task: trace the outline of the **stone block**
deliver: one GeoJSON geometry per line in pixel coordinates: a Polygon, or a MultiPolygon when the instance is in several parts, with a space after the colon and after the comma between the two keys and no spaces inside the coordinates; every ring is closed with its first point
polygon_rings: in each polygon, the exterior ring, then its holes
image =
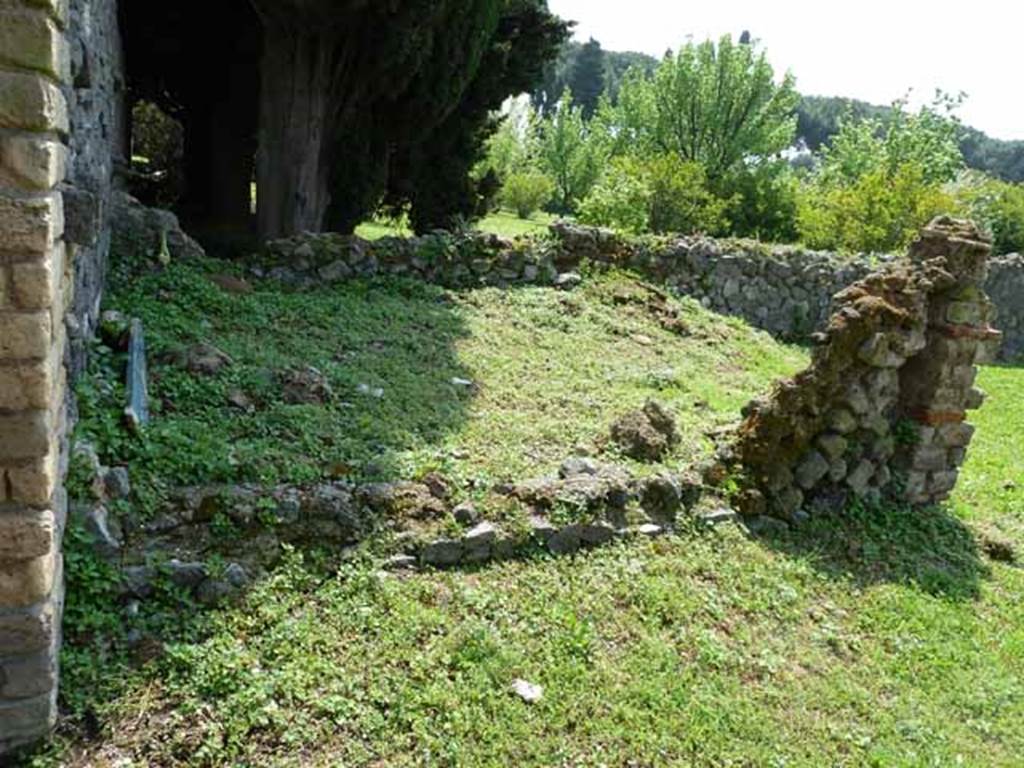
{"type": "Polygon", "coordinates": [[[94,245],[98,241],[101,232],[102,214],[100,197],[90,191],[66,184],[62,189],[65,218],[65,237],[69,242],[84,246],[94,245]]]}
{"type": "Polygon", "coordinates": [[[0,611],[0,656],[23,655],[41,651],[47,648],[58,631],[55,606],[51,601],[28,609],[0,611]]]}
{"type": "Polygon", "coordinates": [[[17,256],[41,258],[50,254],[63,235],[64,227],[63,200],[59,193],[53,192],[48,194],[28,196],[0,193],[0,231],[4,231],[4,237],[0,244],[0,251],[17,256]]]}
{"type": "Polygon", "coordinates": [[[958,470],[954,468],[946,471],[934,473],[928,486],[928,491],[932,494],[938,497],[944,496],[953,490],[956,484],[958,477],[958,470]]]}
{"type": "Polygon", "coordinates": [[[49,554],[31,560],[8,562],[0,562],[0,606],[16,608],[25,608],[41,602],[50,596],[54,586],[60,555],[49,554]]]}
{"type": "Polygon", "coordinates": [[[44,556],[52,551],[55,541],[55,521],[52,511],[21,511],[19,512],[0,512],[0,562],[12,562],[30,560],[44,556]]]}
{"type": "Polygon", "coordinates": [[[52,345],[50,359],[5,366],[0,364],[0,410],[17,411],[34,409],[43,410],[51,406],[51,397],[55,394],[57,381],[61,363],[61,350],[59,345],[52,345]]]}
{"type": "Polygon", "coordinates": [[[39,410],[4,415],[0,415],[0,461],[14,461],[41,458],[49,453],[54,432],[53,426],[54,420],[49,410],[39,410]]]}
{"type": "Polygon", "coordinates": [[[58,668],[56,641],[55,636],[53,645],[45,651],[25,656],[0,658],[0,699],[24,699],[43,696],[53,691],[58,683],[58,668]]]}
{"type": "Polygon", "coordinates": [[[41,8],[26,8],[20,9],[0,8],[0,61],[12,66],[39,71],[66,83],[70,78],[70,59],[68,47],[57,23],[41,8]]]}
{"type": "Polygon", "coordinates": [[[68,18],[69,0],[25,0],[26,4],[38,7],[44,10],[56,21],[62,26],[66,26],[68,18]]]}
{"type": "Polygon", "coordinates": [[[0,754],[16,747],[32,743],[46,736],[55,725],[57,716],[56,691],[37,698],[18,700],[14,702],[0,704],[0,754]]]}
{"type": "Polygon", "coordinates": [[[40,507],[51,504],[59,479],[59,465],[57,441],[53,440],[48,454],[25,465],[7,470],[8,481],[11,501],[40,507]]]}
{"type": "Polygon", "coordinates": [[[938,429],[938,438],[942,445],[950,447],[957,447],[962,448],[967,447],[970,443],[976,430],[974,426],[965,422],[941,425],[938,429]]]}
{"type": "Polygon", "coordinates": [[[19,312],[5,311],[0,313],[0,359],[16,360],[45,359],[49,358],[52,347],[51,335],[52,325],[51,313],[47,311],[35,312],[19,312]]]}
{"type": "Polygon", "coordinates": [[[68,112],[66,101],[59,87],[42,76],[18,72],[0,71],[0,127],[40,132],[51,131],[67,133],[69,129],[68,112]]]}
{"type": "Polygon", "coordinates": [[[48,257],[40,261],[25,262],[13,264],[10,268],[12,281],[11,296],[16,307],[26,310],[40,310],[49,308],[56,303],[64,273],[65,248],[63,243],[59,243],[52,251],[48,257]]]}
{"type": "Polygon", "coordinates": [[[983,389],[976,387],[972,387],[967,394],[964,405],[964,410],[976,410],[981,408],[984,403],[987,396],[983,389]]]}
{"type": "Polygon", "coordinates": [[[860,462],[848,475],[846,479],[846,483],[856,496],[863,496],[866,492],[870,481],[875,472],[875,467],[873,463],[865,459],[860,462]]]}
{"type": "Polygon", "coordinates": [[[804,459],[795,471],[795,476],[798,483],[803,489],[808,490],[812,488],[823,478],[827,475],[830,469],[830,462],[817,451],[811,451],[804,459]]]}
{"type": "Polygon", "coordinates": [[[820,436],[817,441],[818,447],[824,455],[829,461],[834,462],[839,459],[845,454],[848,447],[848,442],[845,438],[837,434],[827,433],[820,436]]]}
{"type": "Polygon", "coordinates": [[[913,469],[924,472],[939,471],[946,469],[948,461],[947,452],[946,448],[940,445],[919,447],[914,451],[911,462],[913,469]]]}
{"type": "Polygon", "coordinates": [[[0,135],[0,187],[12,187],[35,191],[46,191],[53,188],[65,178],[67,163],[67,149],[62,143],[42,136],[22,135],[0,135]]]}

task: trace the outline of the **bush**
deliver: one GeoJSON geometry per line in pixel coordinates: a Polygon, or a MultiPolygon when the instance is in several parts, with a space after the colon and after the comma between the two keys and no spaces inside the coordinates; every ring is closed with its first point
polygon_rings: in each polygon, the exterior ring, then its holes
{"type": "Polygon", "coordinates": [[[886,252],[901,250],[910,244],[921,228],[937,215],[954,211],[957,207],[955,199],[936,184],[927,182],[923,170],[915,164],[907,164],[891,173],[884,169],[872,170],[850,184],[833,184],[821,178],[811,181],[801,189],[798,198],[798,224],[802,241],[810,247],[853,251],[886,252]]]}
{"type": "Polygon", "coordinates": [[[718,235],[729,227],[726,211],[731,203],[715,196],[708,188],[703,167],[699,163],[685,162],[673,154],[657,156],[648,160],[625,157],[614,160],[601,180],[581,206],[579,217],[582,222],[636,234],[647,232],[664,233],[688,233],[701,232],[718,235]]]}
{"type": "Polygon", "coordinates": [[[501,194],[504,205],[514,210],[520,218],[527,219],[551,200],[555,190],[555,186],[551,179],[538,171],[525,171],[511,174],[506,181],[501,194]]]}
{"type": "Polygon", "coordinates": [[[1000,254],[1024,251],[1024,185],[1008,183],[979,173],[970,172],[963,175],[954,189],[963,211],[991,234],[995,253],[1000,254]]]}
{"type": "Polygon", "coordinates": [[[639,163],[632,158],[622,157],[612,161],[599,181],[579,207],[578,218],[582,223],[612,228],[626,233],[641,234],[649,231],[650,190],[639,172],[639,163]]]}

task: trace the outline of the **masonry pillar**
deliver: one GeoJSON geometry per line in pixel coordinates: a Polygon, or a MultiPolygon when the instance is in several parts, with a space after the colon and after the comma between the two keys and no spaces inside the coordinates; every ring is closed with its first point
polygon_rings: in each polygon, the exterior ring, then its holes
{"type": "Polygon", "coordinates": [[[0,754],[46,735],[55,723],[63,581],[60,549],[66,505],[61,486],[64,464],[61,448],[65,426],[64,309],[70,297],[62,195],[57,188],[65,176],[68,115],[62,88],[69,80],[69,58],[64,30],[68,17],[67,0],[3,0],[0,4],[0,754]]]}

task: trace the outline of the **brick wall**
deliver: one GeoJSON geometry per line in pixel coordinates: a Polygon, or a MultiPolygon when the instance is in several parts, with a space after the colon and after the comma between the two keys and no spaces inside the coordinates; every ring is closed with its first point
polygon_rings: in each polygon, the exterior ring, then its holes
{"type": "Polygon", "coordinates": [[[72,300],[71,276],[75,250],[64,242],[64,200],[59,186],[66,175],[69,122],[64,88],[70,81],[70,58],[65,32],[68,19],[67,0],[0,0],[0,753],[45,735],[55,722],[61,608],[63,589],[60,546],[67,507],[61,486],[64,469],[65,395],[65,310],[72,300]]]}

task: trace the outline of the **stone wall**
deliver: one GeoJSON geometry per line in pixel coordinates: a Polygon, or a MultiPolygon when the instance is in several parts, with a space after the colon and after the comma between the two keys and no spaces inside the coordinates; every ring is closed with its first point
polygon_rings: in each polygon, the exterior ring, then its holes
{"type": "Polygon", "coordinates": [[[898,499],[913,505],[945,501],[954,487],[974,430],[965,420],[967,411],[981,406],[985,395],[974,387],[976,364],[1002,336],[989,326],[994,309],[984,292],[990,246],[970,223],[937,218],[910,248],[909,261],[871,275],[839,293],[827,329],[817,337],[810,367],[791,380],[779,384],[769,398],[749,404],[735,441],[721,449],[720,460],[705,472],[711,483],[731,478],[744,490],[735,501],[747,515],[770,514],[790,520],[800,515],[843,511],[851,497],[869,500],[898,499]]]}
{"type": "Polygon", "coordinates": [[[84,368],[86,347],[96,325],[105,278],[111,238],[110,225],[116,165],[126,164],[127,147],[124,90],[124,67],[116,0],[70,0],[68,33],[71,65],[71,82],[65,87],[70,123],[67,183],[63,186],[65,207],[65,238],[74,249],[74,298],[67,319],[69,342],[69,373],[73,379],[84,368]]]}
{"type": "MultiPolygon", "coordinates": [[[[738,316],[774,335],[789,339],[805,339],[828,323],[834,295],[876,270],[898,262],[897,256],[840,255],[788,246],[769,246],[747,241],[714,240],[700,237],[627,239],[606,231],[557,223],[548,236],[511,242],[491,235],[438,233],[416,238],[387,238],[374,242],[335,234],[305,235],[272,243],[255,259],[254,274],[277,278],[296,287],[343,281],[352,277],[383,274],[411,276],[451,286],[484,285],[553,284],[570,278],[584,261],[630,268],[697,300],[716,312],[738,316]]],[[[998,327],[1006,333],[1005,354],[1024,354],[1024,257],[1013,255],[992,260],[987,288],[996,305],[998,327]]]]}
{"type": "Polygon", "coordinates": [[[71,273],[74,256],[64,238],[65,224],[63,197],[59,188],[67,168],[68,107],[64,89],[70,81],[70,58],[64,30],[69,21],[68,5],[60,0],[5,0],[0,3],[0,233],[0,429],[0,753],[46,734],[56,718],[57,664],[62,596],[62,563],[60,547],[66,504],[61,487],[65,429],[65,311],[72,299],[71,273]]]}

